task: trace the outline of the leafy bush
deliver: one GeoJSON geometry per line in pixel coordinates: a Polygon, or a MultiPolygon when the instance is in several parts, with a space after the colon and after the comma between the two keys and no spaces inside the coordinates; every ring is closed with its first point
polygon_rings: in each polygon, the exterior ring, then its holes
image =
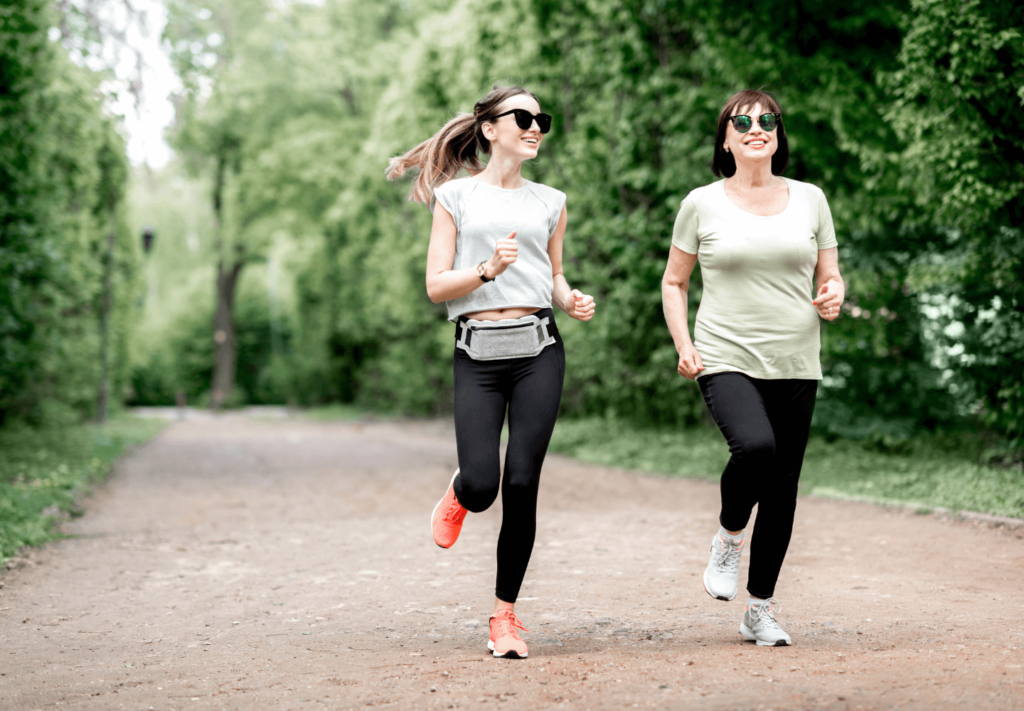
{"type": "Polygon", "coordinates": [[[40,0],[12,0],[0,13],[0,425],[8,417],[45,421],[47,404],[60,403],[74,410],[78,419],[95,413],[101,376],[101,319],[104,308],[105,270],[109,242],[112,238],[114,259],[109,265],[114,296],[111,305],[108,349],[112,400],[118,401],[126,384],[128,338],[134,325],[138,247],[126,228],[120,203],[128,173],[124,142],[113,119],[106,115],[98,89],[101,76],[71,63],[62,45],[49,41],[48,32],[54,24],[51,3],[40,0]]]}

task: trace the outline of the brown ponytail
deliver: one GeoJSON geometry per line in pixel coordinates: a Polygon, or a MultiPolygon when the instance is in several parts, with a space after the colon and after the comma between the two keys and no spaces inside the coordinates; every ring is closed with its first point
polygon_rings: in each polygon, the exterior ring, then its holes
{"type": "Polygon", "coordinates": [[[509,97],[524,94],[537,98],[526,89],[518,86],[501,87],[496,84],[491,91],[475,104],[473,114],[460,114],[446,123],[434,136],[411,149],[402,155],[390,159],[386,174],[387,180],[394,180],[401,177],[411,170],[420,170],[408,198],[412,201],[428,205],[434,189],[452,179],[464,168],[474,175],[485,168],[478,158],[478,151],[490,154],[490,143],[482,134],[481,125],[493,119],[499,106],[509,97]]]}

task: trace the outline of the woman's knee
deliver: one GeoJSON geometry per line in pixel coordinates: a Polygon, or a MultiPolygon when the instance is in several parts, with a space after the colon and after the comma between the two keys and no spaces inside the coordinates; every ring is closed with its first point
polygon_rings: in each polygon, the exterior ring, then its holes
{"type": "Polygon", "coordinates": [[[491,506],[496,499],[499,491],[498,476],[477,476],[475,471],[470,467],[463,467],[460,472],[456,487],[456,495],[461,505],[468,510],[475,513],[482,512],[491,506]],[[467,475],[467,471],[472,473],[467,475]]]}
{"type": "Polygon", "coordinates": [[[535,476],[511,476],[507,471],[506,475],[507,479],[503,495],[518,502],[522,502],[536,499],[539,486],[539,475],[535,476]]]}
{"type": "Polygon", "coordinates": [[[749,460],[772,459],[775,454],[775,438],[770,432],[749,434],[741,437],[730,443],[730,451],[733,457],[738,459],[749,460]]]}
{"type": "Polygon", "coordinates": [[[507,454],[505,462],[504,479],[505,492],[518,498],[524,496],[534,496],[539,486],[540,476],[546,454],[544,450],[511,452],[507,454]]]}

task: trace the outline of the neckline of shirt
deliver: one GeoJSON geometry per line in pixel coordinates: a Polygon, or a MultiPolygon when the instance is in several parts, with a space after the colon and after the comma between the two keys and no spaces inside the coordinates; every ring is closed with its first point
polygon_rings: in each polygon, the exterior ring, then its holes
{"type": "Polygon", "coordinates": [[[788,201],[785,208],[780,212],[773,215],[764,216],[755,214],[742,209],[730,199],[725,190],[725,179],[719,181],[721,196],[730,207],[745,216],[761,219],[775,219],[783,216],[788,212],[794,201],[793,181],[783,176],[778,176],[787,183],[788,197],[788,201]]]}
{"type": "Polygon", "coordinates": [[[519,192],[528,189],[530,185],[530,181],[524,178],[525,183],[522,187],[516,188],[504,188],[490,184],[473,177],[469,177],[467,180],[471,180],[477,184],[485,186],[492,189],[504,192],[511,193],[519,192]]]}

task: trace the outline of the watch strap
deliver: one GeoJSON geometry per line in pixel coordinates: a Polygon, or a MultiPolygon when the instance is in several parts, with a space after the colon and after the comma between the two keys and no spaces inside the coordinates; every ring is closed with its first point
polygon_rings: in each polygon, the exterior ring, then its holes
{"type": "Polygon", "coordinates": [[[487,283],[495,280],[486,276],[486,267],[485,269],[486,260],[478,264],[476,268],[476,273],[480,278],[482,282],[487,283]]]}

